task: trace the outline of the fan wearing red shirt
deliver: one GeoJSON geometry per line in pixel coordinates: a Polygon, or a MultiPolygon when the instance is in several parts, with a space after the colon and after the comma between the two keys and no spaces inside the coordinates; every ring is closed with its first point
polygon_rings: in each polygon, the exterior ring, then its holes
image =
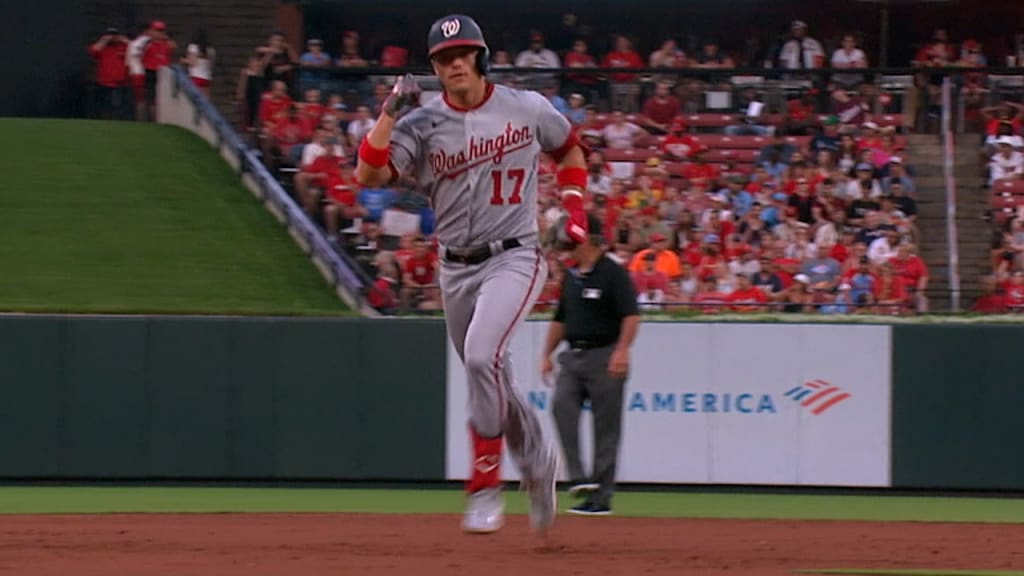
{"type": "Polygon", "coordinates": [[[372,285],[368,288],[367,295],[367,301],[369,305],[379,312],[386,315],[392,315],[397,312],[400,302],[395,292],[395,288],[397,284],[397,272],[395,263],[390,263],[389,265],[380,267],[380,271],[378,276],[372,285]]]}
{"type": "Polygon", "coordinates": [[[899,314],[904,311],[907,300],[907,293],[901,279],[895,275],[890,265],[882,265],[881,272],[875,289],[876,300],[879,306],[879,312],[885,314],[899,314]]]}
{"type": "Polygon", "coordinates": [[[669,133],[662,142],[661,150],[663,158],[667,161],[685,161],[689,159],[697,149],[701,147],[700,143],[693,137],[686,133],[687,126],[682,118],[676,118],[672,123],[669,129],[669,133]]]}
{"type": "Polygon", "coordinates": [[[727,295],[717,291],[717,282],[713,279],[702,281],[701,287],[697,294],[693,297],[692,301],[695,305],[694,307],[706,314],[712,314],[720,312],[723,305],[727,303],[727,295]]]}
{"type": "Polygon", "coordinates": [[[141,59],[145,74],[145,88],[146,100],[151,108],[151,118],[155,118],[155,109],[157,74],[160,68],[170,65],[177,46],[175,42],[168,37],[166,24],[160,21],[152,22],[149,32],[150,39],[144,46],[141,59]]]}
{"type": "Polygon", "coordinates": [[[987,314],[1000,314],[1006,312],[1006,296],[998,291],[998,284],[994,277],[990,276],[983,278],[982,283],[983,293],[975,301],[971,309],[972,312],[987,314]]]}
{"type": "Polygon", "coordinates": [[[1024,311],[1024,271],[1014,271],[1011,277],[1004,286],[1005,302],[1010,311],[1017,313],[1024,311]]]}
{"type": "Polygon", "coordinates": [[[653,252],[648,252],[642,256],[639,269],[632,272],[632,279],[634,283],[635,291],[638,295],[647,294],[649,302],[656,302],[661,301],[668,292],[669,288],[669,279],[667,275],[656,268],[656,254],[653,252]]]}
{"type": "Polygon", "coordinates": [[[699,147],[691,152],[693,163],[686,165],[682,172],[683,177],[693,185],[706,189],[713,189],[720,176],[720,170],[715,166],[706,162],[706,153],[709,149],[701,144],[699,147]]]}
{"type": "Polygon", "coordinates": [[[893,267],[894,273],[901,281],[906,292],[914,298],[917,311],[922,313],[928,311],[925,297],[929,276],[927,267],[923,260],[915,254],[915,249],[911,244],[903,243],[897,247],[897,256],[889,260],[889,264],[893,267]]]}
{"type": "Polygon", "coordinates": [[[767,298],[764,292],[760,289],[752,286],[750,279],[746,276],[741,274],[737,276],[737,286],[735,290],[729,294],[725,299],[730,305],[731,310],[738,312],[755,312],[764,309],[763,304],[767,302],[767,298]]]}
{"type": "MultiPolygon", "coordinates": [[[[614,51],[607,53],[602,62],[602,67],[607,68],[644,68],[644,62],[637,52],[633,50],[631,42],[627,37],[620,35],[616,37],[614,51]]],[[[613,73],[608,76],[613,84],[618,83],[630,83],[636,81],[636,75],[628,73],[613,73]]]]}
{"type": "Polygon", "coordinates": [[[403,301],[408,309],[422,309],[425,303],[432,305],[439,300],[436,288],[436,281],[438,262],[437,255],[430,251],[428,242],[423,239],[418,239],[415,243],[412,256],[405,262],[403,277],[403,301]]]}
{"type": "Polygon", "coordinates": [[[328,109],[321,103],[321,93],[319,89],[312,88],[305,91],[305,100],[299,105],[299,120],[305,128],[309,134],[312,134],[319,125],[322,118],[328,109]]]}
{"type": "Polygon", "coordinates": [[[96,100],[100,117],[106,119],[111,119],[121,108],[122,90],[126,83],[128,75],[126,60],[127,48],[129,39],[123,35],[115,28],[108,28],[100,38],[88,48],[89,55],[96,61],[96,100]]]}
{"type": "MultiPolygon", "coordinates": [[[[565,68],[597,68],[597,63],[594,57],[588,53],[588,47],[585,41],[579,39],[574,42],[572,50],[565,55],[563,63],[565,68]]],[[[597,84],[597,78],[594,74],[571,73],[565,73],[566,85],[562,87],[567,92],[579,92],[587,95],[597,84]]]]}
{"type": "Polygon", "coordinates": [[[654,94],[645,101],[642,112],[648,121],[645,125],[664,132],[668,131],[674,120],[680,113],[681,107],[679,100],[671,94],[669,84],[660,81],[656,86],[654,94]]]}
{"type": "Polygon", "coordinates": [[[279,80],[272,83],[270,91],[264,93],[261,98],[259,116],[264,135],[271,133],[275,124],[286,119],[288,112],[292,107],[292,101],[287,92],[287,85],[282,81],[279,80]]]}

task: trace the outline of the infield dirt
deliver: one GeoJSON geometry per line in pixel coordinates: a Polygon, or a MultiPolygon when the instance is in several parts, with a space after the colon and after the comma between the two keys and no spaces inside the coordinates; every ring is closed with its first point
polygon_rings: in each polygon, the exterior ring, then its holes
{"type": "Polygon", "coordinates": [[[544,540],[529,532],[525,516],[510,516],[504,530],[491,536],[471,536],[460,533],[458,517],[447,515],[267,514],[121,514],[113,515],[0,515],[0,574],[82,576],[120,574],[139,576],[175,574],[230,576],[311,575],[327,574],[521,576],[563,575],[736,574],[751,576],[790,574],[795,569],[836,568],[1024,569],[1024,525],[663,519],[559,517],[551,534],[544,540]]]}

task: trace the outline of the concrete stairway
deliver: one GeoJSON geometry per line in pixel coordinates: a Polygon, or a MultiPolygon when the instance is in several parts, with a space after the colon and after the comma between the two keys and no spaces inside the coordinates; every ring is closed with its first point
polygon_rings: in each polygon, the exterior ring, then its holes
{"type": "Polygon", "coordinates": [[[158,19],[165,21],[172,36],[179,46],[179,56],[183,55],[195,30],[202,25],[206,30],[209,42],[216,49],[217,57],[211,89],[214,102],[226,119],[234,123],[240,115],[234,97],[238,77],[248,58],[255,48],[265,43],[273,29],[275,10],[280,0],[184,0],[176,3],[163,0],[94,0],[90,6],[92,37],[98,36],[106,26],[113,25],[127,31],[130,37],[137,35],[148,21],[158,19]]]}
{"type": "MultiPolygon", "coordinates": [[[[916,197],[919,209],[918,224],[921,235],[919,251],[930,270],[929,296],[933,312],[950,312],[952,301],[950,289],[949,245],[947,229],[946,186],[944,175],[944,148],[938,135],[910,135],[908,141],[908,158],[915,171],[916,197]]],[[[956,189],[956,222],[959,254],[960,296],[960,310],[968,309],[980,289],[980,278],[989,271],[989,251],[993,227],[983,220],[988,204],[988,191],[981,188],[984,181],[978,163],[977,137],[973,134],[959,137],[954,160],[954,169],[956,189]]]]}

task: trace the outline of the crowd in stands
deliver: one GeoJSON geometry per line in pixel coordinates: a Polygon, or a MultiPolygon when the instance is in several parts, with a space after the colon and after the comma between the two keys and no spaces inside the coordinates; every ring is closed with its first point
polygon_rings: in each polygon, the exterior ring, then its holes
{"type": "MultiPolygon", "coordinates": [[[[586,75],[513,75],[500,72],[509,55],[496,50],[492,81],[537,88],[573,123],[590,149],[587,206],[605,221],[611,256],[632,272],[644,309],[699,312],[777,310],[794,312],[907,314],[926,310],[927,270],[917,252],[915,188],[898,117],[877,118],[852,77],[827,85],[827,109],[821,110],[814,89],[795,95],[778,114],[759,113],[757,90],[740,90],[733,114],[690,113],[677,95],[678,83],[662,77],[635,108],[601,112],[591,99],[621,100],[621,95],[586,89],[586,75]]],[[[373,125],[390,85],[361,79],[348,86],[332,86],[315,68],[345,61],[359,67],[358,33],[345,33],[345,53],[341,60],[325,55],[320,40],[311,39],[300,56],[277,34],[256,52],[239,82],[238,96],[247,105],[246,126],[258,142],[267,164],[279,172],[310,216],[322,221],[330,242],[354,256],[375,280],[369,295],[372,305],[386,313],[440,309],[436,280],[438,266],[429,205],[407,180],[387,189],[361,189],[352,177],[356,146],[373,125]],[[258,74],[271,82],[257,101],[247,84],[258,74]]],[[[647,59],[638,57],[624,39],[603,61],[606,66],[644,65],[648,62],[691,63],[668,42],[647,59]]],[[[554,164],[544,157],[539,182],[541,231],[558,218],[554,164]]],[[[515,57],[516,66],[557,66],[563,57],[543,47],[543,38],[534,34],[530,50],[515,57]]],[[[538,307],[548,309],[557,297],[564,264],[552,253],[551,274],[538,307]]],[[[699,67],[731,64],[709,48],[693,60],[699,67]]],[[[867,65],[853,47],[844,51],[851,67],[867,65]]],[[[591,60],[579,41],[572,50],[582,62],[591,60]]],[[[794,23],[797,39],[807,27],[794,23]]],[[[821,66],[820,57],[804,63],[821,66]]]]}
{"type": "MultiPolygon", "coordinates": [[[[645,56],[637,52],[627,36],[617,36],[609,53],[596,57],[582,38],[560,51],[547,47],[543,33],[530,33],[526,49],[514,54],[492,45],[491,81],[540,91],[571,121],[590,148],[587,206],[605,220],[611,256],[632,272],[644,310],[705,312],[760,311],[909,314],[927,311],[928,269],[917,254],[916,191],[900,114],[887,114],[893,101],[858,70],[871,64],[854,35],[845,35],[832,51],[810,36],[806,22],[794,21],[789,36],[762,63],[725,52],[712,40],[690,55],[670,39],[645,56]],[[783,69],[849,68],[790,93],[782,105],[770,110],[757,87],[730,86],[725,106],[710,107],[708,92],[726,89],[713,77],[673,75],[670,69],[726,69],[753,65],[783,69]],[[623,72],[599,74],[601,68],[666,68],[653,77],[623,72]],[[511,68],[580,68],[579,73],[511,73],[511,68]]],[[[391,84],[372,75],[335,74],[332,68],[405,67],[411,59],[405,48],[386,45],[375,60],[362,50],[359,32],[345,31],[337,54],[326,53],[323,40],[311,38],[300,52],[278,32],[253,52],[236,85],[242,128],[310,216],[323,224],[330,243],[354,256],[374,282],[368,298],[383,313],[439,310],[433,216],[428,201],[405,179],[386,189],[362,189],[352,177],[356,146],[373,125],[391,84]]],[[[1024,183],[1023,108],[1010,105],[995,109],[976,108],[986,123],[985,155],[993,190],[1003,190],[1011,180],[1024,183]]],[[[104,71],[122,57],[134,85],[140,69],[144,96],[154,69],[172,60],[176,49],[161,22],[155,22],[133,42],[111,30],[90,49],[104,71]]],[[[993,294],[1013,293],[1024,256],[1022,216],[998,220],[1002,233],[993,252],[993,294]]],[[[981,45],[969,40],[955,47],[941,29],[914,57],[914,66],[985,66],[981,45]]],[[[542,159],[539,228],[544,229],[559,217],[552,163],[542,159]]],[[[198,35],[183,58],[199,87],[206,88],[214,50],[198,35]]],[[[548,309],[557,298],[564,265],[552,254],[551,275],[537,308],[548,309]]],[[[932,104],[938,96],[936,75],[922,71],[918,78],[932,104]]],[[[981,84],[966,75],[965,94],[981,84]]],[[[113,72],[101,74],[104,81],[121,82],[113,72]]]]}

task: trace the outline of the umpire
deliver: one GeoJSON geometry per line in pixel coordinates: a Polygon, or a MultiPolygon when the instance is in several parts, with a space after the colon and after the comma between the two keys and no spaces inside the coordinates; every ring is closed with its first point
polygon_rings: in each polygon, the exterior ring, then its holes
{"type": "Polygon", "coordinates": [[[599,218],[588,215],[589,241],[572,248],[575,267],[568,270],[563,281],[560,300],[549,329],[542,360],[542,375],[547,379],[553,371],[552,355],[563,340],[569,347],[558,356],[560,370],[555,385],[553,412],[571,480],[570,493],[585,499],[570,509],[570,513],[585,515],[609,515],[611,511],[621,430],[624,390],[630,362],[630,349],[638,329],[639,319],[636,294],[629,273],[605,255],[605,243],[599,218]],[[588,476],[583,472],[579,443],[579,420],[584,404],[588,399],[593,414],[594,442],[593,474],[588,476]]]}

